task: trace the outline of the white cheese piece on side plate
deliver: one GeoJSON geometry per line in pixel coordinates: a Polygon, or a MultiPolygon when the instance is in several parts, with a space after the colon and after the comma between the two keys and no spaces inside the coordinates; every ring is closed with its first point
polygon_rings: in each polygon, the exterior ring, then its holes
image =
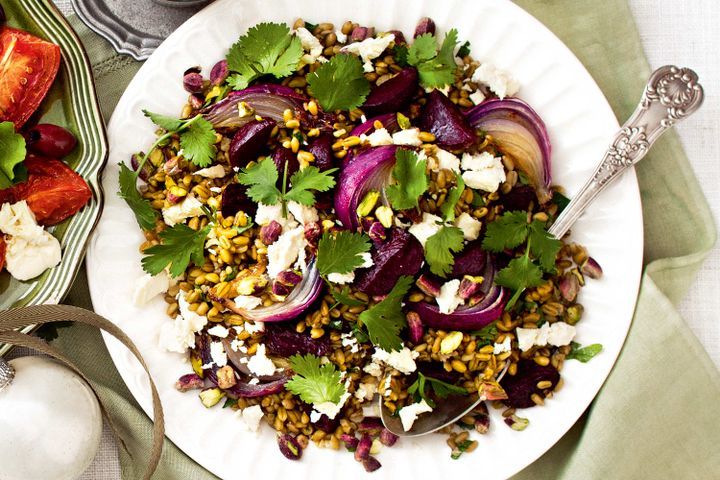
{"type": "Polygon", "coordinates": [[[136,281],[132,296],[134,305],[138,306],[142,306],[148,303],[150,300],[159,295],[166,292],[170,288],[172,281],[170,277],[164,269],[163,271],[154,276],[146,273],[136,281]]]}
{"type": "Polygon", "coordinates": [[[457,308],[457,307],[463,304],[464,300],[458,296],[458,293],[460,285],[460,280],[455,279],[447,282],[441,286],[440,293],[436,299],[436,301],[439,307],[439,311],[444,314],[452,314],[457,308]]]}
{"type": "Polygon", "coordinates": [[[164,222],[170,227],[183,222],[188,218],[197,217],[204,214],[203,208],[203,204],[193,196],[187,196],[182,202],[163,209],[162,213],[164,222]]]}
{"type": "Polygon", "coordinates": [[[351,53],[361,57],[364,64],[363,66],[366,73],[372,72],[374,69],[371,60],[378,58],[395,38],[394,34],[388,34],[375,38],[368,38],[360,42],[356,42],[342,47],[341,51],[351,53]]]}
{"type": "Polygon", "coordinates": [[[161,328],[159,343],[160,347],[172,352],[183,353],[189,348],[195,347],[195,334],[204,328],[208,321],[206,317],[199,315],[195,312],[190,310],[184,292],[179,292],[178,297],[179,313],[173,321],[169,321],[163,324],[161,328]]]}
{"type": "MultiPolygon", "coordinates": [[[[419,355],[419,352],[416,352],[406,347],[399,351],[388,352],[378,347],[377,346],[372,356],[373,359],[386,364],[407,375],[415,371],[417,367],[415,360],[419,355]]],[[[368,371],[367,366],[365,371],[373,375],[375,375],[368,371]]]]}
{"type": "Polygon", "coordinates": [[[516,94],[520,87],[519,83],[507,72],[496,67],[492,64],[487,62],[481,64],[474,72],[471,80],[476,83],[481,83],[487,85],[501,100],[508,96],[512,96],[516,94]]]}
{"type": "Polygon", "coordinates": [[[419,402],[411,404],[404,407],[399,410],[399,414],[404,430],[409,431],[420,414],[432,412],[432,407],[430,407],[424,399],[419,402]]]}

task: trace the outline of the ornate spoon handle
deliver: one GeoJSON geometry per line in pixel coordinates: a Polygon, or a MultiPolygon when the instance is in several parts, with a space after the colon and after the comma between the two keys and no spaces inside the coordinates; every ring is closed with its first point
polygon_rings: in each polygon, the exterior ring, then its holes
{"type": "Polygon", "coordinates": [[[677,122],[695,112],[703,102],[704,95],[696,73],[688,68],[679,68],[675,66],[663,66],[653,72],[646,86],[639,104],[634,112],[613,139],[602,160],[591,177],[576,195],[548,231],[557,238],[561,238],[581,215],[597,195],[625,171],[643,158],[657,138],[677,122]]]}

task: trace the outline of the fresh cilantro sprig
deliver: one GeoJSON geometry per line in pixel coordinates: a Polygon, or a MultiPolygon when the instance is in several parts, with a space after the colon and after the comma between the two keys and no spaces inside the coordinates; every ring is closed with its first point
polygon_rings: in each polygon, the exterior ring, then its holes
{"type": "Polygon", "coordinates": [[[435,395],[440,398],[444,399],[451,395],[467,395],[468,391],[464,388],[427,376],[418,371],[418,377],[414,383],[408,388],[408,394],[413,395],[415,402],[425,400],[428,405],[434,408],[436,403],[429,397],[429,393],[428,388],[431,388],[435,395]]]}
{"type": "Polygon", "coordinates": [[[233,44],[227,55],[228,69],[234,73],[228,77],[227,81],[236,91],[245,88],[254,80],[264,75],[272,75],[277,78],[283,78],[294,73],[302,56],[303,51],[300,39],[290,33],[290,29],[287,25],[275,23],[260,23],[251,28],[233,44]]]}
{"type": "Polygon", "coordinates": [[[332,273],[345,274],[351,272],[364,263],[361,253],[362,254],[370,251],[370,241],[368,236],[364,234],[347,231],[341,231],[334,235],[326,231],[319,241],[317,255],[317,267],[319,272],[322,276],[326,276],[332,273]]]}
{"type": "Polygon", "coordinates": [[[404,149],[398,149],[395,154],[395,164],[392,171],[392,175],[396,183],[389,185],[385,188],[385,193],[394,208],[398,210],[403,210],[415,208],[419,206],[419,197],[427,191],[429,184],[426,172],[426,159],[420,159],[416,153],[410,150],[404,149]]]}
{"type": "Polygon", "coordinates": [[[25,181],[27,177],[27,171],[23,163],[26,155],[26,143],[24,137],[20,134],[15,132],[14,123],[9,122],[0,122],[0,189],[8,188],[15,184],[25,181]]]}
{"type": "Polygon", "coordinates": [[[359,320],[366,328],[371,342],[376,346],[386,351],[398,351],[402,349],[404,343],[398,334],[407,324],[405,316],[402,311],[402,300],[409,290],[413,283],[413,278],[409,276],[401,276],[393,288],[383,300],[360,314],[359,320]]]}
{"type": "Polygon", "coordinates": [[[362,63],[358,57],[348,54],[340,54],[332,57],[330,61],[323,64],[314,72],[306,76],[310,92],[318,101],[324,110],[329,112],[339,110],[352,110],[363,104],[370,90],[370,85],[364,74],[362,63]]]}
{"type": "Polygon", "coordinates": [[[454,50],[458,42],[457,29],[451,29],[446,35],[439,50],[437,50],[437,40],[432,34],[426,33],[416,38],[408,51],[407,62],[417,68],[421,85],[426,88],[442,87],[455,82],[454,74],[457,67],[455,60],[454,50]]]}
{"type": "Polygon", "coordinates": [[[429,265],[432,273],[444,277],[451,272],[454,262],[454,258],[451,252],[459,253],[463,248],[464,244],[464,238],[462,230],[453,226],[442,226],[438,231],[427,239],[424,249],[425,253],[425,258],[429,265]]]}
{"type": "Polygon", "coordinates": [[[440,207],[441,212],[445,221],[452,222],[455,218],[455,207],[464,192],[465,184],[460,174],[456,174],[456,186],[451,189],[446,196],[444,203],[440,207]]]}
{"type": "Polygon", "coordinates": [[[345,286],[342,290],[332,290],[331,293],[336,303],[333,308],[339,304],[345,305],[349,307],[354,307],[364,305],[367,303],[352,296],[349,287],[345,286]]]}
{"type": "Polygon", "coordinates": [[[204,262],[204,243],[210,229],[210,225],[200,230],[196,231],[184,224],[178,224],[159,233],[161,243],[151,247],[144,251],[146,255],[142,260],[142,267],[149,274],[156,275],[169,266],[171,276],[176,277],[182,274],[191,262],[201,266],[204,262]]]}
{"type": "Polygon", "coordinates": [[[506,305],[506,310],[511,309],[519,298],[522,293],[526,288],[538,287],[542,282],[543,271],[529,258],[530,248],[527,248],[524,255],[514,259],[509,262],[508,266],[499,271],[495,277],[494,281],[498,285],[506,287],[514,291],[513,295],[506,305]]]}
{"type": "Polygon", "coordinates": [[[295,354],[288,359],[291,369],[296,373],[285,385],[286,389],[299,397],[304,402],[310,404],[318,404],[327,402],[338,403],[346,391],[341,374],[332,363],[321,364],[320,358],[312,354],[300,355],[295,354]]]}
{"type": "Polygon", "coordinates": [[[584,347],[576,342],[571,342],[571,350],[566,357],[566,359],[574,359],[579,361],[583,363],[586,363],[599,353],[600,353],[603,348],[601,344],[592,344],[584,347]]]}
{"type": "Polygon", "coordinates": [[[267,205],[274,205],[281,202],[283,209],[283,215],[287,216],[286,204],[291,200],[306,206],[312,206],[316,200],[313,191],[323,192],[327,191],[335,185],[335,181],[332,175],[338,169],[329,169],[321,172],[317,167],[309,166],[294,173],[290,179],[291,189],[286,192],[287,163],[282,184],[283,190],[277,188],[279,173],[272,159],[266,157],[252,166],[242,169],[237,176],[239,183],[248,186],[247,194],[253,201],[267,205]]]}

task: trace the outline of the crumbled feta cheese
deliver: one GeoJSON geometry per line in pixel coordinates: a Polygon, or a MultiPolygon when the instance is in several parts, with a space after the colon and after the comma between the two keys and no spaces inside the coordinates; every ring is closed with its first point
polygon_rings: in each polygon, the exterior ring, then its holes
{"type": "Polygon", "coordinates": [[[500,69],[489,63],[483,63],[474,72],[471,80],[476,83],[482,83],[486,85],[501,99],[506,97],[515,95],[519,89],[519,83],[507,72],[500,69]]]}
{"type": "Polygon", "coordinates": [[[236,352],[240,350],[240,348],[244,346],[245,341],[238,339],[233,339],[230,343],[230,347],[232,351],[236,352]]]}
{"type": "Polygon", "coordinates": [[[423,142],[419,137],[420,130],[416,127],[398,131],[392,135],[392,140],[395,145],[400,145],[421,146],[423,142]]]}
{"type": "Polygon", "coordinates": [[[409,431],[420,414],[432,412],[433,409],[427,403],[424,399],[420,402],[411,404],[404,407],[399,410],[399,414],[404,430],[409,431]]]}
{"type": "Polygon", "coordinates": [[[21,281],[29,280],[38,276],[46,270],[59,264],[61,260],[61,247],[59,241],[37,224],[35,216],[24,200],[13,204],[5,203],[0,210],[0,231],[6,235],[5,267],[12,276],[21,281]]]}
{"type": "Polygon", "coordinates": [[[283,227],[283,231],[295,228],[298,224],[294,221],[294,217],[289,214],[287,218],[282,216],[282,207],[280,204],[274,205],[267,205],[260,203],[257,208],[255,216],[255,223],[262,226],[269,224],[272,221],[276,221],[283,227]]]}
{"type": "Polygon", "coordinates": [[[538,330],[535,340],[535,345],[540,346],[546,346],[548,342],[548,335],[549,337],[551,327],[549,323],[545,322],[538,330]]]}
{"type": "Polygon", "coordinates": [[[133,303],[137,306],[141,306],[146,304],[152,299],[158,295],[167,291],[171,284],[171,279],[165,270],[153,276],[146,273],[135,282],[133,293],[133,303]]]}
{"type": "Polygon", "coordinates": [[[353,282],[355,278],[354,272],[350,272],[343,274],[333,272],[328,275],[328,279],[331,283],[340,284],[348,284],[353,282]]]}
{"type": "Polygon", "coordinates": [[[550,326],[550,332],[547,338],[547,343],[554,346],[562,346],[569,345],[576,335],[576,327],[568,324],[565,322],[556,322],[550,326]]]}
{"type": "Polygon", "coordinates": [[[245,329],[248,333],[253,334],[266,331],[265,330],[265,323],[261,321],[249,321],[244,324],[245,329]]]}
{"type": "Polygon", "coordinates": [[[478,154],[463,154],[461,166],[466,171],[461,175],[467,186],[489,192],[495,192],[499,186],[506,178],[504,168],[501,159],[486,152],[478,154]]]}
{"type": "Polygon", "coordinates": [[[408,229],[409,233],[416,237],[423,246],[424,248],[427,239],[439,231],[442,227],[442,219],[435,215],[425,212],[422,217],[422,222],[414,224],[408,229]]]}
{"type": "Polygon", "coordinates": [[[412,350],[406,347],[399,351],[388,352],[378,347],[377,346],[372,356],[373,359],[384,363],[394,368],[404,374],[410,374],[416,370],[416,364],[414,359],[418,357],[419,353],[412,350]]]}
{"type": "Polygon", "coordinates": [[[213,193],[222,193],[222,188],[220,187],[210,187],[209,190],[213,193]]]}
{"type": "Polygon", "coordinates": [[[210,351],[213,362],[217,367],[224,367],[227,363],[227,355],[224,348],[223,344],[220,342],[211,342],[210,347],[210,351]]]}
{"type": "Polygon", "coordinates": [[[341,51],[351,53],[360,56],[364,63],[364,71],[367,73],[374,71],[374,70],[371,60],[372,60],[380,56],[394,39],[395,37],[393,33],[374,38],[372,37],[359,42],[352,43],[341,48],[341,51]]]}
{"type": "Polygon", "coordinates": [[[267,272],[270,277],[274,278],[281,272],[290,268],[296,261],[307,244],[304,234],[304,228],[300,226],[281,234],[277,241],[267,248],[267,253],[268,263],[267,272]]]}
{"type": "Polygon", "coordinates": [[[300,39],[303,49],[309,53],[303,55],[301,59],[301,63],[311,65],[322,55],[323,47],[319,40],[308,30],[303,27],[301,27],[295,30],[296,36],[300,39]]]}
{"type": "Polygon", "coordinates": [[[343,44],[347,42],[348,36],[340,30],[338,29],[333,33],[335,33],[338,43],[339,43],[343,44]]]}
{"type": "Polygon", "coordinates": [[[170,227],[183,222],[188,218],[197,217],[204,214],[203,208],[203,204],[193,196],[187,196],[182,202],[163,209],[162,213],[164,221],[170,227]]]}
{"type": "Polygon", "coordinates": [[[460,174],[460,159],[453,154],[445,150],[438,148],[435,154],[438,164],[438,169],[444,169],[453,171],[460,174]]]}
{"type": "Polygon", "coordinates": [[[173,321],[169,321],[163,324],[161,328],[159,344],[163,348],[169,351],[184,353],[187,349],[195,347],[195,333],[199,332],[207,325],[208,321],[206,317],[200,315],[189,309],[189,304],[186,299],[184,292],[179,292],[178,297],[179,313],[173,321]]]}
{"type": "Polygon", "coordinates": [[[258,297],[250,295],[238,295],[233,301],[237,307],[246,310],[251,310],[257,307],[262,304],[262,299],[258,297]]]}
{"type": "Polygon", "coordinates": [[[229,333],[230,333],[228,329],[225,327],[221,325],[216,325],[211,328],[207,330],[207,333],[213,336],[220,338],[224,338],[228,337],[229,333]]]}
{"type": "Polygon", "coordinates": [[[534,344],[535,340],[537,336],[537,329],[530,329],[517,327],[516,332],[516,337],[518,341],[518,346],[522,352],[529,350],[534,344]]]}
{"type": "Polygon", "coordinates": [[[493,354],[497,355],[502,353],[511,351],[511,338],[507,335],[502,343],[494,343],[494,345],[493,354]]]}
{"type": "Polygon", "coordinates": [[[313,404],[313,410],[310,415],[311,422],[315,422],[319,421],[321,416],[324,414],[331,420],[336,417],[350,396],[349,389],[349,381],[345,383],[345,391],[342,395],[337,403],[328,402],[316,403],[313,404]]]}
{"type": "Polygon", "coordinates": [[[193,174],[203,177],[207,178],[212,179],[222,178],[226,176],[225,168],[221,165],[216,165],[214,166],[198,170],[193,174]]]}
{"type": "Polygon", "coordinates": [[[275,373],[276,368],[273,362],[266,355],[266,346],[263,344],[258,344],[256,352],[248,361],[247,366],[252,373],[258,376],[268,376],[275,373]]]}
{"type": "Polygon", "coordinates": [[[383,368],[377,360],[373,360],[372,362],[366,365],[363,369],[366,373],[378,378],[382,376],[383,368]]]}
{"type": "Polygon", "coordinates": [[[350,347],[350,352],[355,353],[359,351],[359,344],[356,337],[351,333],[342,333],[341,336],[341,343],[343,347],[350,347]]]}
{"type": "Polygon", "coordinates": [[[360,255],[363,259],[363,263],[357,268],[367,268],[371,267],[375,264],[374,263],[372,259],[371,253],[368,252],[362,253],[360,255]]]}
{"type": "Polygon", "coordinates": [[[473,103],[473,104],[477,105],[481,103],[485,100],[485,96],[481,91],[477,90],[476,91],[472,93],[468,96],[473,103]]]}
{"type": "Polygon", "coordinates": [[[454,312],[458,306],[462,305],[464,301],[458,294],[460,284],[460,280],[456,279],[447,282],[442,285],[439,294],[436,299],[440,313],[449,314],[454,312]]]}
{"type": "Polygon", "coordinates": [[[296,221],[303,225],[313,222],[317,222],[319,219],[317,210],[311,206],[306,206],[293,201],[287,203],[287,207],[290,214],[292,214],[296,221]]]}
{"type": "Polygon", "coordinates": [[[520,350],[525,352],[534,346],[544,346],[549,344],[555,346],[564,346],[570,344],[576,334],[576,328],[564,322],[557,322],[552,324],[546,323],[539,328],[535,329],[517,328],[516,333],[520,350]]]}
{"type": "Polygon", "coordinates": [[[361,143],[367,143],[371,146],[376,146],[389,145],[393,144],[393,138],[385,128],[375,129],[375,131],[369,135],[361,134],[360,137],[361,143]]]}
{"type": "Polygon", "coordinates": [[[236,417],[242,421],[247,430],[254,432],[258,431],[260,425],[260,421],[264,414],[260,405],[254,405],[243,409],[239,409],[236,414],[236,417]]]}
{"type": "Polygon", "coordinates": [[[474,218],[466,212],[463,212],[460,216],[456,217],[455,226],[462,230],[464,239],[470,241],[474,240],[478,238],[482,226],[481,222],[474,218]]]}
{"type": "Polygon", "coordinates": [[[355,398],[361,401],[366,401],[371,400],[377,391],[377,385],[373,383],[360,383],[357,388],[355,394],[355,398]]]}

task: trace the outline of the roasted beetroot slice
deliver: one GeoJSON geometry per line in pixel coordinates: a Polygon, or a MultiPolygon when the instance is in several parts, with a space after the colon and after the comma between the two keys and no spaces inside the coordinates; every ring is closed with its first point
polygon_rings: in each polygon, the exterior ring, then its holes
{"type": "Polygon", "coordinates": [[[315,159],[313,164],[321,171],[327,170],[334,167],[334,158],[332,150],[333,137],[328,134],[322,134],[311,143],[308,149],[309,152],[312,153],[315,159]]]}
{"type": "Polygon", "coordinates": [[[509,192],[501,197],[500,201],[503,206],[505,211],[527,211],[531,203],[537,201],[537,197],[533,188],[527,185],[517,185],[509,192]]]}
{"type": "Polygon", "coordinates": [[[260,152],[265,146],[270,137],[272,131],[276,124],[275,120],[267,119],[261,120],[254,120],[242,126],[233,137],[228,152],[230,162],[235,167],[244,167],[248,162],[256,159],[260,152]]]}
{"type": "Polygon", "coordinates": [[[319,339],[312,339],[308,335],[297,333],[295,330],[280,326],[273,326],[267,325],[265,333],[265,343],[267,351],[270,355],[278,356],[287,358],[295,354],[312,354],[316,356],[320,356],[329,355],[332,350],[330,344],[329,336],[324,336],[319,339]]]}
{"type": "Polygon", "coordinates": [[[516,408],[528,408],[536,405],[531,398],[532,394],[542,392],[537,387],[537,383],[543,381],[550,381],[552,385],[550,389],[554,388],[560,378],[559,372],[553,366],[541,366],[532,360],[521,360],[517,365],[517,372],[514,376],[509,375],[505,375],[500,383],[508,397],[504,402],[508,406],[516,408]]]}
{"type": "Polygon", "coordinates": [[[419,126],[423,131],[427,131],[435,135],[437,145],[452,150],[459,150],[467,148],[475,142],[476,138],[475,131],[470,125],[460,110],[443,94],[437,90],[433,90],[428,96],[427,102],[419,119],[419,126]]]}
{"type": "Polygon", "coordinates": [[[389,293],[402,275],[414,276],[420,270],[424,257],[423,247],[415,237],[402,229],[394,228],[385,242],[379,245],[374,245],[372,251],[373,267],[362,271],[357,277],[356,286],[359,290],[369,295],[383,295],[389,293]]]}
{"type": "Polygon", "coordinates": [[[397,112],[405,108],[413,98],[418,89],[418,74],[416,69],[412,67],[408,67],[399,72],[397,75],[374,88],[368,96],[362,107],[363,111],[370,115],[377,115],[392,112],[397,112]]]}
{"type": "Polygon", "coordinates": [[[279,147],[275,151],[272,156],[273,161],[279,174],[278,181],[278,187],[280,189],[285,172],[285,166],[287,163],[287,181],[288,185],[293,174],[299,170],[299,163],[296,154],[293,154],[292,150],[283,147],[279,147]]]}
{"type": "Polygon", "coordinates": [[[247,214],[247,215],[254,216],[257,210],[257,204],[251,200],[249,198],[246,193],[246,187],[240,184],[230,184],[225,187],[222,195],[221,210],[224,217],[231,217],[241,210],[247,214]]]}
{"type": "Polygon", "coordinates": [[[330,419],[326,414],[322,414],[319,419],[315,422],[311,422],[315,427],[327,433],[334,433],[337,428],[340,424],[340,420],[338,416],[334,419],[330,419]]]}
{"type": "Polygon", "coordinates": [[[464,275],[470,275],[474,276],[481,275],[484,271],[488,257],[487,253],[481,248],[481,243],[477,241],[468,244],[457,257],[456,255],[451,274],[454,277],[461,277],[464,275]]]}

